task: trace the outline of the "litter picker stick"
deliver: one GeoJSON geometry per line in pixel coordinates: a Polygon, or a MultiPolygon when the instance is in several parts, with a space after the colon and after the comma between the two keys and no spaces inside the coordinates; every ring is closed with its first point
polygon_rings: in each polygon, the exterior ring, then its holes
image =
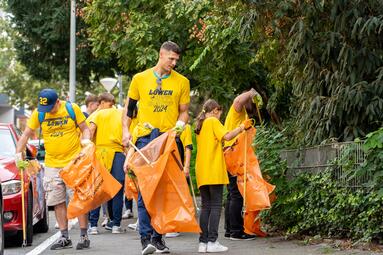
{"type": "MultiPolygon", "coordinates": [[[[199,208],[198,208],[195,195],[192,182],[190,175],[189,173],[189,177],[192,193],[194,205],[196,209],[197,213],[199,210],[199,208]]],[[[174,153],[174,151],[172,151],[171,154],[173,158],[176,162],[181,171],[183,171],[183,167],[181,163],[179,161],[174,153]]]]}
{"type": "Polygon", "coordinates": [[[152,164],[148,158],[142,153],[140,149],[137,148],[131,140],[129,140],[130,145],[132,145],[132,146],[141,156],[146,162],[148,164],[152,167],[153,167],[152,164]]]}
{"type": "Polygon", "coordinates": [[[244,153],[244,204],[243,202],[244,206],[244,212],[246,212],[246,193],[247,177],[247,133],[246,130],[244,135],[245,137],[245,144],[244,148],[245,146],[244,153]]]}
{"type": "Polygon", "coordinates": [[[20,169],[21,173],[20,177],[21,179],[21,187],[22,205],[22,222],[23,238],[23,242],[22,246],[25,247],[27,246],[26,234],[26,230],[25,213],[25,196],[24,191],[25,193],[24,186],[24,170],[22,169],[20,169]]]}

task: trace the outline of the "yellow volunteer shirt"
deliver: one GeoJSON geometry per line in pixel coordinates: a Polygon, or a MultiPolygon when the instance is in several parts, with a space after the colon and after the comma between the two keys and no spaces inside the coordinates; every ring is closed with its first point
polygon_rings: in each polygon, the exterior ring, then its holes
{"type": "MultiPolygon", "coordinates": [[[[228,113],[226,117],[224,125],[227,130],[230,131],[240,126],[241,123],[247,119],[248,119],[248,116],[245,109],[243,108],[242,112],[238,113],[235,109],[233,105],[230,108],[228,113]]],[[[237,138],[237,136],[229,141],[225,141],[224,146],[225,147],[227,147],[233,145],[237,138]]]]}
{"type": "MultiPolygon", "coordinates": [[[[76,126],[76,123],[71,119],[65,106],[66,102],[64,101],[60,101],[61,103],[59,109],[55,114],[47,113],[45,114],[45,118],[41,125],[42,129],[42,137],[44,140],[44,144],[46,152],[45,159],[45,164],[47,167],[58,168],[63,168],[81,151],[80,138],[80,134],[76,126]]],[[[35,109],[27,123],[28,127],[34,130],[40,127],[37,110],[35,109]]],[[[76,116],[76,120],[78,124],[82,123],[86,119],[79,106],[73,103],[72,105],[76,116]]]]}
{"type": "Polygon", "coordinates": [[[228,132],[224,126],[220,122],[217,118],[211,117],[204,120],[200,134],[196,135],[197,141],[196,173],[198,187],[205,185],[224,184],[228,184],[229,182],[228,175],[226,170],[226,166],[223,153],[222,140],[223,136],[228,132]]]}
{"type": "Polygon", "coordinates": [[[110,108],[100,110],[94,114],[90,121],[97,126],[95,138],[95,143],[96,147],[107,147],[117,152],[123,152],[122,137],[122,124],[121,120],[122,116],[122,109],[110,108]]]}
{"type": "MultiPolygon", "coordinates": [[[[165,132],[174,127],[179,115],[179,105],[184,104],[188,104],[190,101],[190,84],[188,79],[172,69],[169,77],[162,80],[162,90],[157,90],[157,84],[153,69],[148,69],[143,72],[136,74],[133,78],[129,88],[128,97],[139,101],[138,117],[137,115],[139,124],[149,123],[154,127],[160,129],[160,132],[165,132]]],[[[139,133],[138,137],[145,136],[139,133]]]]}
{"type": "Polygon", "coordinates": [[[180,136],[180,139],[182,143],[184,148],[186,148],[188,146],[193,144],[192,141],[191,125],[187,124],[184,129],[180,136]]]}
{"type": "Polygon", "coordinates": [[[122,114],[122,109],[118,109],[114,108],[102,109],[94,113],[91,118],[90,122],[95,124],[97,126],[96,133],[94,141],[96,146],[96,156],[105,167],[106,169],[110,171],[112,167],[114,158],[116,152],[123,152],[122,137],[122,124],[121,120],[122,114]]]}

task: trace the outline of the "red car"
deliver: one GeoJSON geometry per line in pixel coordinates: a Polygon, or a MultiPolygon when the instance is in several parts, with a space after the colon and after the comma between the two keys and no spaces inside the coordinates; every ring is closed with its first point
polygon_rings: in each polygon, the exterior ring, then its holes
{"type": "MultiPolygon", "coordinates": [[[[10,239],[18,245],[21,245],[23,240],[22,227],[22,203],[20,174],[15,163],[15,158],[16,144],[19,138],[19,134],[13,124],[0,124],[0,176],[4,205],[3,212],[4,224],[4,232],[5,236],[14,236],[10,239]]],[[[46,204],[42,181],[43,180],[44,170],[42,170],[35,176],[30,177],[24,173],[25,188],[25,201],[27,245],[31,245],[33,240],[33,232],[47,232],[49,227],[48,216],[48,212],[46,204]]],[[[27,159],[34,159],[38,150],[33,146],[27,145],[26,153],[27,159]]]]}

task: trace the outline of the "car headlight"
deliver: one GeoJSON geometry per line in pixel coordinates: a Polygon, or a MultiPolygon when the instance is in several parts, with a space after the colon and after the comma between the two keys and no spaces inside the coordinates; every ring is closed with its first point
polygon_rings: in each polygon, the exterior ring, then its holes
{"type": "Polygon", "coordinates": [[[3,195],[9,195],[14,194],[20,192],[21,188],[21,181],[17,180],[10,180],[12,181],[8,181],[1,184],[2,186],[2,191],[3,195]]]}

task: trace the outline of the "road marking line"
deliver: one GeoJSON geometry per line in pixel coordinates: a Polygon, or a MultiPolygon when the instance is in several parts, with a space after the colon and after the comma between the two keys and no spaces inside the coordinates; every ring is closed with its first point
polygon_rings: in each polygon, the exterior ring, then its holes
{"type": "MultiPolygon", "coordinates": [[[[59,231],[47,239],[42,243],[31,251],[26,254],[27,255],[36,255],[40,254],[52,244],[60,237],[61,232],[59,231]]],[[[75,220],[71,220],[69,224],[68,229],[69,231],[78,221],[77,217],[75,220]]]]}

